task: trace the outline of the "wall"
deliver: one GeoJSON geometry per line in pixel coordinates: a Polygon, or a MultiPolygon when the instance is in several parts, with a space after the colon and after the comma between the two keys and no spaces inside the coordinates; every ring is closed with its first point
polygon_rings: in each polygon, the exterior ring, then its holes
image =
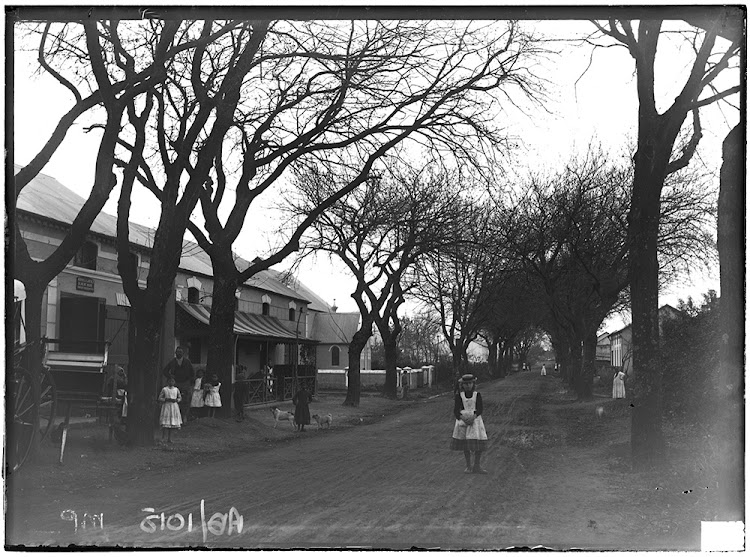
{"type": "MultiPolygon", "coordinates": [[[[341,390],[346,390],[348,383],[346,372],[343,370],[325,369],[318,369],[318,385],[320,389],[341,390]]],[[[426,366],[422,368],[412,370],[408,375],[410,388],[417,388],[434,384],[436,379],[434,366],[426,366]]],[[[385,383],[385,370],[362,370],[360,374],[361,387],[382,387],[385,383]]],[[[400,373],[397,380],[399,387],[401,384],[401,375],[400,373]]]]}

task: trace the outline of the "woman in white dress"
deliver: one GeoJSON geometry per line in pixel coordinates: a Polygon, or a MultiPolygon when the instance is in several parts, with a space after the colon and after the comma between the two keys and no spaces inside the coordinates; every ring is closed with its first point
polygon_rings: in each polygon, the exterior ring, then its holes
{"type": "Polygon", "coordinates": [[[450,446],[451,450],[460,450],[464,452],[466,463],[465,473],[473,473],[484,474],[488,473],[480,465],[481,455],[487,445],[487,436],[482,417],[483,406],[481,394],[474,390],[476,379],[472,374],[464,374],[460,382],[462,391],[454,396],[454,415],[456,419],[450,446]],[[473,452],[475,456],[473,467],[470,459],[473,452]]]}
{"type": "Polygon", "coordinates": [[[545,365],[543,364],[541,368],[541,374],[542,376],[546,376],[547,374],[545,365]]]}
{"type": "Polygon", "coordinates": [[[620,370],[615,375],[613,381],[612,399],[626,398],[626,395],[624,381],[626,376],[624,372],[620,370]]]}
{"type": "Polygon", "coordinates": [[[179,405],[181,398],[180,390],[175,385],[175,381],[174,377],[170,377],[166,386],[161,391],[158,399],[162,404],[160,419],[160,423],[162,430],[162,442],[166,434],[168,443],[172,443],[171,436],[172,429],[180,429],[182,423],[179,405]]]}

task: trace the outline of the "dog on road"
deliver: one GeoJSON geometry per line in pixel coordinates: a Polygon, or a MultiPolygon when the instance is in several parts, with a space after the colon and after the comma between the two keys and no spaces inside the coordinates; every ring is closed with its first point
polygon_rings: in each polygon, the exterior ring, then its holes
{"type": "Polygon", "coordinates": [[[294,416],[293,412],[288,412],[280,410],[279,408],[274,406],[269,409],[274,417],[275,423],[274,430],[280,421],[288,421],[293,428],[295,427],[294,416]]]}
{"type": "Polygon", "coordinates": [[[315,414],[311,417],[316,421],[319,430],[325,425],[330,429],[332,422],[332,416],[329,412],[329,414],[322,416],[315,414]]]}

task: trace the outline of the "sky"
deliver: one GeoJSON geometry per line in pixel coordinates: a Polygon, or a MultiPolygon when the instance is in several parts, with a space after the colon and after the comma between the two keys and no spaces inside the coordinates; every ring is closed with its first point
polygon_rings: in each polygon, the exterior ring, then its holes
{"type": "MultiPolygon", "coordinates": [[[[573,154],[584,152],[591,141],[600,142],[614,153],[623,151],[636,135],[637,96],[633,60],[624,48],[601,49],[592,54],[591,48],[574,48],[565,42],[549,43],[550,48],[558,53],[536,69],[547,81],[547,97],[543,108],[507,122],[508,135],[521,139],[508,170],[522,176],[528,168],[556,170],[573,154]]],[[[16,131],[15,140],[15,163],[24,165],[33,157],[46,139],[61,115],[72,105],[72,96],[48,76],[31,75],[35,68],[35,56],[19,52],[16,60],[14,110],[16,131]]],[[[85,134],[82,124],[76,124],[42,172],[58,179],[61,183],[85,197],[90,191],[99,136],[96,132],[85,134]]],[[[354,290],[354,281],[342,264],[320,255],[302,263],[298,270],[299,279],[330,304],[336,303],[340,311],[358,311],[349,294],[354,290]]],[[[262,254],[273,241],[279,215],[273,210],[277,199],[261,198],[260,203],[252,208],[244,230],[235,246],[235,252],[249,260],[262,254]]],[[[704,119],[704,135],[700,147],[701,158],[719,174],[721,141],[737,119],[736,111],[725,111],[728,118],[712,108],[704,119]]],[[[719,291],[717,268],[705,273],[697,273],[662,294],[659,304],[668,303],[677,306],[677,299],[691,296],[698,301],[709,288],[719,291]]],[[[588,22],[524,22],[547,35],[565,39],[594,28],[588,22]]],[[[143,192],[134,199],[131,220],[154,228],[159,220],[151,194],[143,192]]],[[[664,83],[679,83],[685,69],[676,53],[657,68],[666,78],[664,83]]],[[[602,328],[611,332],[622,327],[630,318],[624,316],[611,319],[602,328]]],[[[116,214],[116,190],[105,207],[106,212],[116,214]]],[[[275,268],[284,270],[286,263],[275,268]]]]}

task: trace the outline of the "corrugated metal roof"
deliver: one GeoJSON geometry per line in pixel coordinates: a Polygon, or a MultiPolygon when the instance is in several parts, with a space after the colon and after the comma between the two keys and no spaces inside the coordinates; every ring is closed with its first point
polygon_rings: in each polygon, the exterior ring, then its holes
{"type": "Polygon", "coordinates": [[[359,327],[360,317],[360,313],[316,313],[313,328],[315,332],[315,339],[326,344],[348,344],[352,339],[359,327]]]}
{"type": "MultiPolygon", "coordinates": [[[[53,178],[40,172],[22,191],[17,201],[16,209],[42,216],[64,224],[70,225],[77,216],[86,200],[53,178]]],[[[92,232],[116,239],[116,226],[117,220],[115,216],[102,212],[95,219],[91,227],[92,232]]],[[[130,241],[135,244],[149,248],[153,245],[153,230],[147,227],[130,222],[130,241]]],[[[17,173],[22,167],[16,164],[15,169],[17,173]]]]}
{"type": "Polygon", "coordinates": [[[331,307],[321,298],[298,280],[295,277],[292,282],[288,285],[309,301],[308,308],[311,311],[322,312],[327,313],[331,312],[331,307]]]}
{"type": "MultiPolygon", "coordinates": [[[[68,225],[72,224],[86,200],[53,178],[40,172],[22,191],[17,202],[17,209],[41,216],[68,225]]],[[[282,273],[271,269],[260,272],[246,281],[244,285],[306,302],[311,302],[307,295],[311,292],[298,282],[301,292],[287,286],[284,282],[282,273]]],[[[213,276],[211,261],[207,253],[194,242],[184,240],[180,263],[181,270],[208,276],[213,276]]],[[[115,239],[117,220],[115,216],[102,212],[96,218],[91,228],[92,232],[115,239]]],[[[154,229],[130,222],[130,242],[149,249],[153,246],[154,229]]],[[[251,263],[241,257],[237,257],[238,268],[242,270],[248,267],[251,263]]],[[[327,306],[319,307],[317,295],[312,301],[315,306],[310,308],[320,311],[328,311],[327,306]]],[[[16,173],[23,167],[15,165],[16,173]]]]}
{"type": "MultiPolygon", "coordinates": [[[[235,311],[234,334],[266,339],[301,340],[311,341],[303,336],[299,336],[284,326],[281,321],[272,317],[235,311]]],[[[210,308],[199,304],[192,304],[185,302],[177,302],[178,307],[192,317],[202,323],[208,325],[210,320],[210,308]]]]}

